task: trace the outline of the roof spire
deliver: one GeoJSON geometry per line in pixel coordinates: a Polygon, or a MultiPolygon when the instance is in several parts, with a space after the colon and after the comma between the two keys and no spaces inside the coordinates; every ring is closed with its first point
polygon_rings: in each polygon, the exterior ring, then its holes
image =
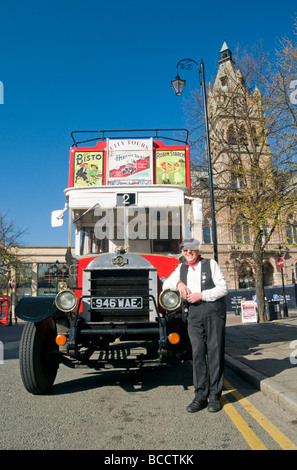
{"type": "Polygon", "coordinates": [[[224,41],[223,45],[220,51],[220,54],[221,58],[219,61],[220,64],[225,62],[229,60],[232,61],[232,54],[230,50],[227,45],[226,41],[224,41]]]}

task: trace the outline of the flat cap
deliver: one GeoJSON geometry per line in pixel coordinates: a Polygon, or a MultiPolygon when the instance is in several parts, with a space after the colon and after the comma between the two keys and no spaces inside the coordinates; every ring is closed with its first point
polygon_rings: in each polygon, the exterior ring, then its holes
{"type": "Polygon", "coordinates": [[[200,242],[196,239],[191,238],[189,239],[185,239],[179,246],[181,250],[199,250],[200,246],[200,242]]]}

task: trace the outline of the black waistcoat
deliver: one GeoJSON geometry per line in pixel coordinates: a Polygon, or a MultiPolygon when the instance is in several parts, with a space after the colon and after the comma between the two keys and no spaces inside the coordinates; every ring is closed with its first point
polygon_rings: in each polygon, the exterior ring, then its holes
{"type": "MultiPolygon", "coordinates": [[[[212,302],[208,302],[204,301],[198,302],[192,304],[188,303],[189,308],[193,307],[197,308],[205,313],[211,312],[215,312],[220,316],[225,316],[226,312],[225,297],[222,297],[212,302]]],[[[210,259],[201,258],[201,291],[214,288],[215,286],[212,278],[210,266],[210,259]]],[[[189,265],[183,263],[181,266],[180,275],[180,279],[183,283],[187,285],[187,277],[189,265]]]]}

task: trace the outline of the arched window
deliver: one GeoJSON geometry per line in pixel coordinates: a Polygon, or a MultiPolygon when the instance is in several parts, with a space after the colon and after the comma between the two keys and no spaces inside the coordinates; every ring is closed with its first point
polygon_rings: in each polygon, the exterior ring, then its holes
{"type": "Polygon", "coordinates": [[[287,220],[286,227],[286,234],[287,242],[290,243],[297,243],[297,224],[292,215],[290,215],[287,220]]]}
{"type": "Polygon", "coordinates": [[[271,286],[274,284],[273,279],[274,269],[270,262],[265,262],[263,266],[264,280],[264,286],[271,286]]]}
{"type": "Polygon", "coordinates": [[[246,146],[248,142],[246,132],[245,126],[243,125],[241,125],[239,129],[239,141],[241,144],[246,146]]]}
{"type": "Polygon", "coordinates": [[[240,245],[241,244],[248,244],[250,243],[249,228],[248,224],[247,224],[243,222],[238,222],[235,226],[234,232],[235,238],[235,242],[240,245]]]}
{"type": "Polygon", "coordinates": [[[231,170],[231,184],[233,189],[239,189],[244,187],[244,173],[242,169],[242,166],[239,160],[237,158],[232,165],[231,170]]]}
{"type": "Polygon", "coordinates": [[[228,127],[227,134],[227,143],[230,145],[236,145],[237,143],[237,137],[236,132],[233,125],[232,124],[228,127]]]}
{"type": "Polygon", "coordinates": [[[243,262],[238,270],[238,284],[239,288],[250,288],[255,286],[255,281],[253,271],[249,264],[247,262],[243,262]]]}
{"type": "Polygon", "coordinates": [[[211,244],[212,242],[211,230],[211,226],[209,217],[206,216],[204,219],[203,230],[203,240],[205,244],[211,244]]]}
{"type": "Polygon", "coordinates": [[[254,142],[255,146],[259,146],[259,142],[257,132],[255,127],[253,126],[251,130],[252,141],[254,142]]]}

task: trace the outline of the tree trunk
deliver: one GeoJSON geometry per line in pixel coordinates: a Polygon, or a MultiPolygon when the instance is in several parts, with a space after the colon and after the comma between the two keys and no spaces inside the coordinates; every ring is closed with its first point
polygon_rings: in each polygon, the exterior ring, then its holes
{"type": "Polygon", "coordinates": [[[264,284],[263,261],[263,252],[260,237],[258,237],[254,247],[254,255],[253,255],[255,263],[255,277],[257,304],[259,319],[260,323],[266,322],[267,318],[266,319],[265,300],[264,284]]]}

